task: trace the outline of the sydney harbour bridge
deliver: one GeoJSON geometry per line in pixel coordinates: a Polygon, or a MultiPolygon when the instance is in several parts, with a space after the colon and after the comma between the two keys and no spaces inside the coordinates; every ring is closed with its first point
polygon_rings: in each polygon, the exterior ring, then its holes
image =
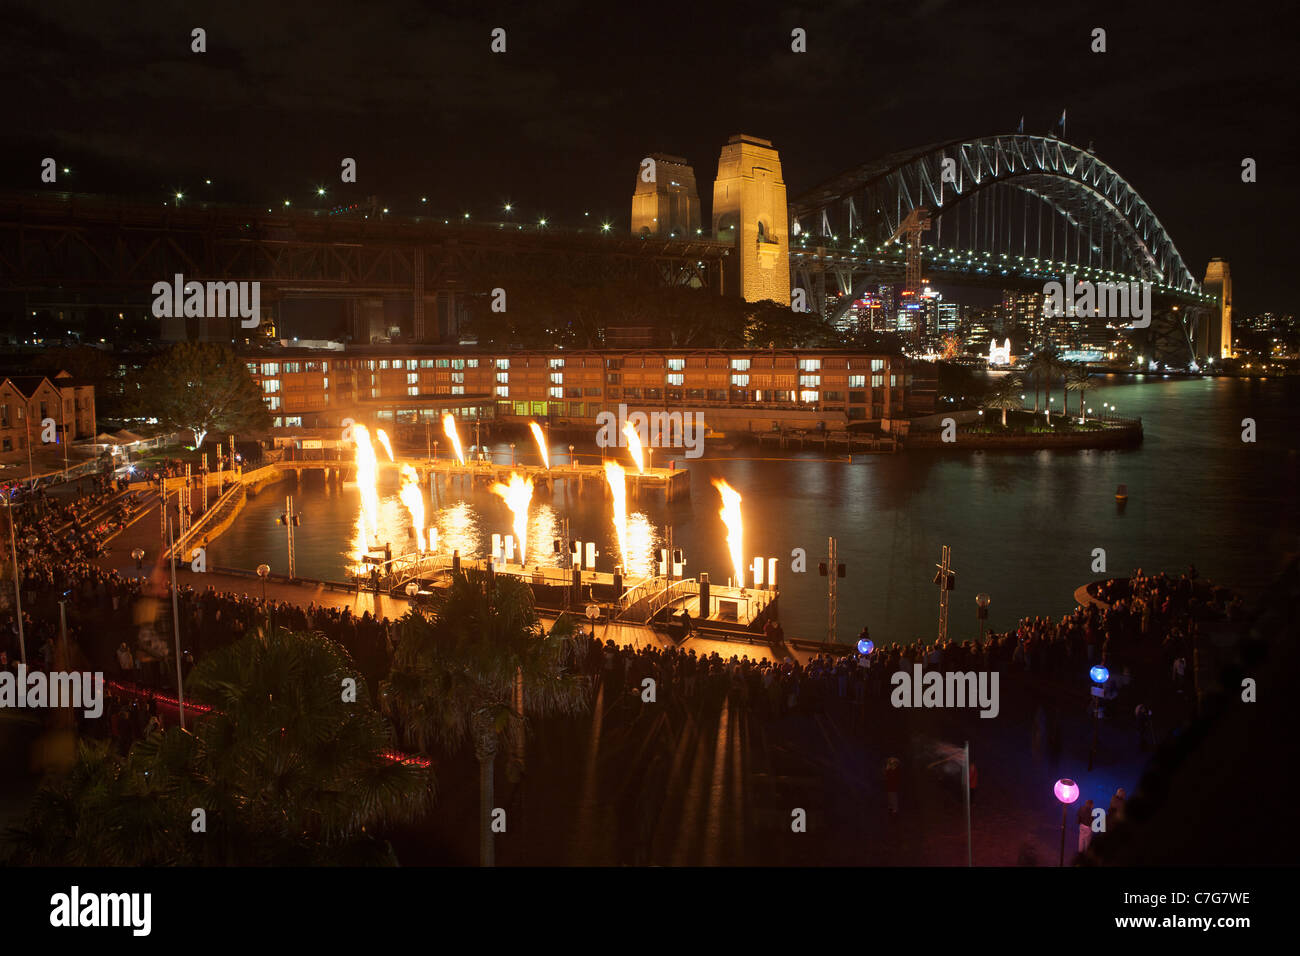
{"type": "Polygon", "coordinates": [[[598,224],[577,230],[548,224],[393,215],[254,209],[206,203],[143,203],[56,192],[0,193],[0,291],[23,294],[29,302],[74,309],[89,302],[145,301],[154,283],[182,273],[187,281],[260,281],[263,303],[315,297],[410,297],[416,341],[437,341],[438,330],[424,312],[439,296],[478,294],[493,288],[493,276],[580,274],[586,279],[693,285],[754,300],[769,299],[809,309],[834,322],[874,284],[927,282],[1037,291],[1068,276],[1097,283],[1152,283],[1152,326],[1142,333],[1151,350],[1183,363],[1229,356],[1231,289],[1226,262],[1213,260],[1200,281],[1155,213],[1119,173],[1089,150],[1056,138],[1015,133],[934,144],[874,159],[795,197],[787,197],[779,154],[769,141],[737,134],[721,149],[710,223],[701,222],[693,170],[684,160],[660,155],[642,161],[633,196],[631,234],[598,224]]]}

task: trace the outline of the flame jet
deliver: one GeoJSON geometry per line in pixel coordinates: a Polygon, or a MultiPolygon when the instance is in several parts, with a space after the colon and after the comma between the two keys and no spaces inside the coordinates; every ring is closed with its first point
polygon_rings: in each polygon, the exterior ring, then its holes
{"type": "Polygon", "coordinates": [[[513,528],[519,551],[519,562],[521,566],[526,565],[526,545],[528,521],[528,511],[534,488],[532,480],[511,472],[509,485],[498,482],[493,484],[491,491],[503,499],[513,514],[513,528]]]}
{"type": "Polygon", "coordinates": [[[466,462],[454,417],[449,412],[443,415],[442,423],[444,432],[450,441],[457,459],[460,465],[464,466],[466,462]]]}
{"type": "Polygon", "coordinates": [[[549,450],[546,444],[543,431],[540,425],[535,422],[530,422],[529,426],[539,448],[544,467],[549,470],[549,450]]]}
{"type": "Polygon", "coordinates": [[[368,547],[370,540],[378,538],[378,523],[379,507],[377,486],[378,472],[378,464],[368,430],[364,425],[353,425],[353,440],[356,450],[356,478],[361,500],[362,511],[358,521],[363,548],[368,547]]]}
{"type": "Polygon", "coordinates": [[[626,473],[623,467],[612,461],[606,461],[604,466],[607,480],[612,495],[614,516],[613,518],[620,551],[620,560],[625,566],[627,561],[626,473]]]}
{"type": "Polygon", "coordinates": [[[740,494],[736,491],[723,479],[714,479],[712,483],[718,490],[722,498],[723,506],[719,512],[727,531],[727,542],[734,569],[735,583],[737,587],[744,588],[744,575],[743,522],[740,505],[742,500],[740,494]]]}
{"type": "Polygon", "coordinates": [[[424,529],[425,525],[425,505],[423,491],[420,484],[418,475],[413,467],[405,463],[401,468],[401,481],[399,497],[409,512],[417,540],[418,551],[423,554],[426,550],[424,529]]]}
{"type": "Polygon", "coordinates": [[[639,434],[636,428],[630,421],[624,424],[624,433],[628,440],[629,451],[638,469],[638,474],[644,474],[644,453],[639,434]]]}
{"type": "Polygon", "coordinates": [[[383,429],[376,429],[376,436],[386,451],[390,462],[394,462],[394,457],[390,441],[386,433],[383,429]]]}

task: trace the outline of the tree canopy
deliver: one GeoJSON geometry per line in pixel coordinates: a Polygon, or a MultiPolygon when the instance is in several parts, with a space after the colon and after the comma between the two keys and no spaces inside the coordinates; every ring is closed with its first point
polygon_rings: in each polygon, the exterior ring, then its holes
{"type": "Polygon", "coordinates": [[[270,417],[261,393],[244,364],[229,347],[216,343],[177,343],[148,363],[140,372],[130,393],[131,409],[139,415],[158,419],[164,427],[187,430],[193,435],[195,447],[200,447],[208,431],[249,433],[270,427],[270,417]]]}

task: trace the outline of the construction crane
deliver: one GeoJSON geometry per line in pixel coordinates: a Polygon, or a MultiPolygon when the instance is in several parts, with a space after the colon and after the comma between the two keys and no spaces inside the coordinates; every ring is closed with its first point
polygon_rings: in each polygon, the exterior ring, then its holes
{"type": "MultiPolygon", "coordinates": [[[[894,234],[890,238],[891,243],[902,237],[906,240],[904,290],[909,291],[913,297],[919,296],[921,289],[921,234],[931,228],[930,210],[922,205],[910,211],[894,234]]],[[[921,337],[921,323],[914,323],[913,337],[919,344],[921,337]]]]}

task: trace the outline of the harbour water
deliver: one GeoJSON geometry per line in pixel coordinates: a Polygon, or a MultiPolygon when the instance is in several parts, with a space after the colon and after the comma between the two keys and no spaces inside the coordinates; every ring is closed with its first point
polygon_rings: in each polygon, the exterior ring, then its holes
{"type": "MultiPolygon", "coordinates": [[[[1111,376],[1086,396],[1094,411],[1110,402],[1123,417],[1142,417],[1146,437],[1138,448],[1106,451],[968,452],[945,450],[829,459],[820,451],[782,453],[752,445],[677,464],[692,470],[691,495],[668,505],[655,494],[629,500],[628,557],[620,563],[609,500],[591,487],[580,497],[560,484],[533,496],[527,544],[530,564],[555,564],[552,543],[567,516],[571,538],[596,542],[603,571],[624,562],[632,573],[649,571],[652,552],[668,538],[685,553],[688,577],[704,571],[723,583],[732,573],[714,477],[723,477],[743,495],[745,555],[779,558],[781,620],[790,636],[827,639],[827,581],[817,573],[832,535],[847,576],[839,581],[837,640],[849,641],[867,624],[875,641],[935,636],[939,591],[932,581],[942,545],[951,545],[957,587],[951,592],[950,637],[978,634],[975,594],[991,595],[989,627],[1006,628],[1025,615],[1060,615],[1072,609],[1074,588],[1092,578],[1097,549],[1104,549],[1107,574],[1126,573],[1135,568],[1180,572],[1193,563],[1202,575],[1251,595],[1267,585],[1284,555],[1296,551],[1300,380],[1173,379],[1111,376]],[[1243,419],[1254,419],[1256,442],[1242,442],[1243,419]],[[806,552],[806,572],[792,572],[793,550],[806,552]],[[1126,483],[1129,497],[1123,510],[1114,501],[1117,485],[1126,483]]],[[[328,487],[315,476],[268,489],[250,501],[236,525],[210,546],[209,561],[214,565],[251,568],[264,561],[277,572],[288,569],[284,529],[274,522],[290,492],[303,521],[296,531],[296,568],[302,577],[342,580],[354,558],[360,499],[356,486],[328,487]]],[[[442,548],[484,554],[494,533],[511,533],[511,515],[504,502],[485,488],[464,489],[455,484],[426,490],[429,524],[439,527],[442,548]]],[[[380,539],[391,541],[395,554],[413,546],[406,509],[399,500],[396,468],[383,467],[380,480],[380,539]]],[[[520,458],[537,453],[526,433],[514,438],[520,458]]],[[[553,466],[567,461],[567,442],[552,442],[553,466]]],[[[581,461],[599,458],[593,441],[577,444],[581,461]]],[[[489,448],[499,461],[510,461],[506,439],[489,448]]],[[[655,450],[655,464],[665,464],[669,450],[655,450]]]]}

